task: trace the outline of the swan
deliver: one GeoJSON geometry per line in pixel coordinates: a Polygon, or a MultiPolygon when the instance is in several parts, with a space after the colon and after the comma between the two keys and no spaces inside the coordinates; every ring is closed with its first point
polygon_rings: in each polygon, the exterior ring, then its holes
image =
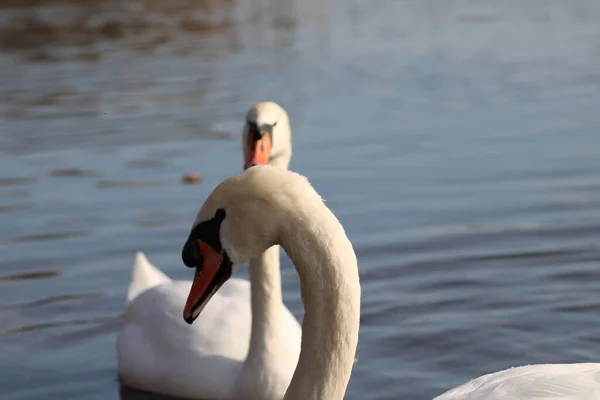
{"type": "MultiPolygon", "coordinates": [[[[342,400],[350,378],[358,341],[361,295],[357,261],[354,250],[340,223],[305,177],[296,173],[264,165],[253,167],[225,180],[214,189],[200,209],[182,251],[182,259],[185,265],[195,269],[192,286],[183,311],[183,319],[190,324],[210,307],[212,297],[218,295],[220,288],[241,265],[274,245],[281,245],[292,261],[300,278],[301,292],[305,310],[302,326],[302,340],[300,356],[290,384],[285,393],[284,400],[342,400]]],[[[194,379],[195,371],[189,371],[189,379],[194,379]]]]}
{"type": "MultiPolygon", "coordinates": [[[[220,291],[194,326],[190,327],[182,321],[180,315],[192,281],[173,281],[147,260],[143,253],[137,253],[127,294],[125,312],[117,337],[117,356],[120,381],[126,386],[146,391],[187,398],[221,399],[281,399],[291,379],[300,351],[301,327],[282,301],[279,246],[272,246],[250,260],[249,281],[242,279],[231,279],[220,291]]],[[[272,102],[261,102],[252,106],[246,115],[242,138],[244,157],[244,167],[269,163],[279,168],[287,169],[291,156],[291,136],[288,115],[282,107],[272,102]]]]}
{"type": "Polygon", "coordinates": [[[576,363],[574,364],[540,364],[516,367],[482,376],[437,396],[434,400],[584,400],[600,399],[600,363],[576,363]]]}

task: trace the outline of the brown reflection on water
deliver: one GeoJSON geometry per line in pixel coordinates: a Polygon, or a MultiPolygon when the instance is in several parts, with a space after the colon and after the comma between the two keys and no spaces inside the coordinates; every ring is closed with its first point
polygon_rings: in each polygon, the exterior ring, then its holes
{"type": "Polygon", "coordinates": [[[148,180],[107,180],[99,181],[96,186],[100,189],[117,188],[145,187],[152,186],[166,186],[178,183],[177,179],[164,179],[160,180],[156,179],[154,180],[150,179],[148,180]]]}
{"type": "Polygon", "coordinates": [[[90,230],[71,230],[73,231],[59,232],[37,233],[33,233],[8,239],[7,242],[10,243],[37,242],[41,241],[56,240],[81,237],[84,236],[90,236],[93,232],[90,230]]]}
{"type": "MultiPolygon", "coordinates": [[[[240,101],[242,92],[249,89],[244,81],[247,73],[242,70],[235,88],[218,78],[219,59],[242,50],[249,52],[248,65],[254,69],[261,52],[275,50],[292,52],[300,25],[326,27],[330,0],[324,2],[292,0],[287,1],[179,0],[164,2],[155,0],[97,1],[48,0],[44,1],[0,1],[0,116],[6,123],[5,134],[0,139],[0,153],[17,154],[85,146],[90,152],[127,143],[165,141],[165,121],[169,121],[168,132],[171,140],[205,137],[229,140],[231,133],[212,126],[211,122],[225,114],[224,106],[240,101]]],[[[274,59],[265,70],[277,69],[287,61],[288,56],[274,59]]],[[[57,171],[51,175],[78,175],[78,171],[57,171]]],[[[320,46],[327,40],[318,40],[320,46]]]]}
{"type": "MultiPolygon", "coordinates": [[[[181,46],[174,46],[169,50],[179,55],[196,52],[201,47],[205,57],[213,57],[245,49],[289,46],[293,45],[294,35],[285,34],[295,30],[301,25],[312,25],[325,28],[333,8],[331,1],[297,0],[281,1],[277,0],[255,1],[213,0],[172,0],[168,2],[153,0],[116,0],[100,1],[52,0],[38,1],[0,0],[0,12],[4,17],[0,23],[0,49],[9,52],[19,52],[26,60],[37,62],[75,60],[94,63],[102,59],[107,47],[116,43],[131,50],[146,52],[153,52],[162,46],[185,38],[219,37],[218,42],[207,46],[194,42],[181,46]]],[[[53,102],[51,96],[44,101],[53,102]]]]}
{"type": "Polygon", "coordinates": [[[96,176],[100,176],[99,172],[91,170],[85,170],[77,168],[64,168],[60,169],[54,169],[48,174],[53,177],[75,177],[96,176]]]}
{"type": "MultiPolygon", "coordinates": [[[[230,26],[230,20],[222,15],[222,11],[230,8],[231,1],[217,1],[205,0],[160,2],[151,0],[126,1],[75,1],[71,0],[21,1],[4,0],[0,3],[0,7],[14,7],[4,12],[11,14],[10,22],[0,28],[0,49],[7,50],[40,49],[51,45],[88,46],[100,40],[118,40],[126,37],[145,36],[146,40],[137,44],[138,49],[150,49],[170,40],[172,36],[171,29],[176,28],[184,32],[201,33],[210,33],[221,30],[230,26]]],[[[31,56],[37,60],[54,60],[51,55],[43,53],[35,53],[31,56]]],[[[92,52],[83,57],[91,61],[100,57],[100,52],[92,52]]]]}
{"type": "Polygon", "coordinates": [[[6,178],[0,178],[0,186],[14,186],[27,184],[32,182],[35,181],[35,178],[27,177],[8,177],[6,178]]]}
{"type": "Polygon", "coordinates": [[[20,211],[29,210],[35,208],[35,204],[29,203],[31,204],[27,204],[19,203],[17,204],[4,204],[0,205],[0,213],[8,213],[16,211],[20,211]]]}
{"type": "Polygon", "coordinates": [[[61,327],[69,327],[82,325],[86,325],[97,324],[103,322],[117,320],[113,317],[108,317],[106,318],[102,318],[79,320],[60,321],[54,322],[41,323],[28,325],[13,329],[5,330],[7,331],[0,332],[0,337],[8,336],[26,332],[44,329],[48,328],[61,327]]]}
{"type": "Polygon", "coordinates": [[[165,166],[166,164],[165,160],[147,159],[142,159],[138,160],[133,160],[126,162],[124,166],[128,168],[136,169],[155,168],[160,168],[165,166]]]}
{"type": "MultiPolygon", "coordinates": [[[[82,293],[80,294],[60,295],[42,299],[31,301],[24,303],[17,304],[4,306],[0,305],[0,310],[21,309],[25,309],[35,307],[42,306],[54,303],[77,300],[100,297],[102,293],[82,293]]],[[[44,277],[42,273],[37,273],[36,278],[48,277],[53,276],[57,276],[58,273],[51,275],[47,273],[44,277]]],[[[19,279],[32,279],[31,274],[21,274],[19,279]]],[[[16,275],[12,275],[13,277],[16,275]]]]}
{"type": "Polygon", "coordinates": [[[0,282],[5,281],[10,281],[30,279],[35,279],[55,277],[59,275],[58,271],[49,270],[47,271],[39,271],[23,273],[13,274],[6,275],[0,276],[0,282]]]}
{"type": "MultiPolygon", "coordinates": [[[[288,30],[295,28],[303,9],[309,9],[292,1],[247,2],[236,2],[232,0],[173,0],[166,2],[152,0],[108,1],[90,0],[86,1],[60,0],[33,1],[1,0],[0,10],[9,17],[0,27],[0,49],[5,51],[30,50],[29,59],[36,61],[57,61],[63,58],[45,51],[54,46],[73,46],[86,47],[88,51],[78,54],[77,59],[95,62],[101,58],[101,51],[92,45],[98,42],[137,39],[129,42],[136,50],[151,50],[170,41],[180,33],[199,35],[231,34],[229,43],[221,43],[231,49],[239,48],[248,33],[253,40],[263,41],[267,29],[288,30]],[[239,35],[239,28],[245,29],[245,35],[239,35]]],[[[314,13],[309,19],[322,17],[324,12],[314,13]]],[[[320,9],[329,9],[330,5],[320,9]]]]}

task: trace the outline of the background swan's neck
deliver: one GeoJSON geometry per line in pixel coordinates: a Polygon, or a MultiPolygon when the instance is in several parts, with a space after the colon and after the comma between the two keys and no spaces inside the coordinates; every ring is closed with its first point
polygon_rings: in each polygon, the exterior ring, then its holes
{"type": "Polygon", "coordinates": [[[330,211],[321,202],[302,213],[300,207],[291,212],[292,216],[287,220],[281,240],[281,244],[293,262],[299,274],[302,294],[305,310],[302,328],[302,341],[300,358],[290,385],[286,393],[285,400],[342,400],[350,377],[357,346],[360,314],[360,288],[357,263],[354,251],[341,225],[330,211]]]}
{"type": "Polygon", "coordinates": [[[286,389],[277,378],[281,373],[287,372],[291,376],[292,368],[285,372],[283,367],[293,368],[289,363],[284,313],[284,306],[282,300],[280,267],[279,246],[272,246],[260,255],[250,261],[250,268],[252,324],[250,341],[248,354],[237,379],[234,398],[253,399],[269,399],[273,396],[280,398],[286,389]],[[271,397],[264,394],[269,393],[271,397]]]}
{"type": "Polygon", "coordinates": [[[269,164],[275,167],[280,168],[286,170],[288,169],[291,158],[291,151],[290,149],[286,149],[287,151],[283,154],[279,155],[278,157],[274,158],[269,161],[269,164]]]}
{"type": "Polygon", "coordinates": [[[247,358],[252,359],[257,357],[264,358],[265,354],[277,350],[272,348],[283,325],[282,306],[282,299],[279,246],[272,246],[260,255],[250,261],[249,272],[251,287],[252,326],[249,353],[247,358]]]}

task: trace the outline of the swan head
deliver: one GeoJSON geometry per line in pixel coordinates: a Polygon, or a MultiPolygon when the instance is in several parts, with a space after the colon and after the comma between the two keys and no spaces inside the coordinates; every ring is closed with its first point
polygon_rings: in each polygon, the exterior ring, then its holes
{"type": "Polygon", "coordinates": [[[292,212],[297,212],[301,206],[310,206],[307,202],[316,201],[323,202],[306,178],[299,174],[268,165],[258,165],[231,177],[219,184],[208,197],[198,213],[182,251],[182,259],[185,265],[195,270],[192,286],[185,305],[183,314],[185,321],[191,324],[216,292],[242,264],[259,255],[273,245],[279,244],[283,230],[293,217],[292,212]]]}
{"type": "Polygon", "coordinates": [[[244,168],[248,168],[254,165],[264,165],[270,163],[279,167],[287,169],[291,156],[291,130],[287,112],[279,105],[274,102],[258,102],[248,110],[242,136],[242,144],[244,155],[244,168]]]}

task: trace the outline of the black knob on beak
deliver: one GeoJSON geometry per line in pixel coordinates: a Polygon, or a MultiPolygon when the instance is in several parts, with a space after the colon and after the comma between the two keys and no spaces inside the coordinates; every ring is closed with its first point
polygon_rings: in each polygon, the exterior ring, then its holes
{"type": "Polygon", "coordinates": [[[265,132],[258,129],[258,127],[253,127],[250,131],[252,136],[255,141],[257,141],[261,140],[265,132]]]}
{"type": "Polygon", "coordinates": [[[201,267],[203,262],[202,258],[202,254],[200,249],[196,241],[192,240],[188,240],[185,244],[182,251],[182,258],[183,262],[186,266],[190,268],[201,267]]]}

